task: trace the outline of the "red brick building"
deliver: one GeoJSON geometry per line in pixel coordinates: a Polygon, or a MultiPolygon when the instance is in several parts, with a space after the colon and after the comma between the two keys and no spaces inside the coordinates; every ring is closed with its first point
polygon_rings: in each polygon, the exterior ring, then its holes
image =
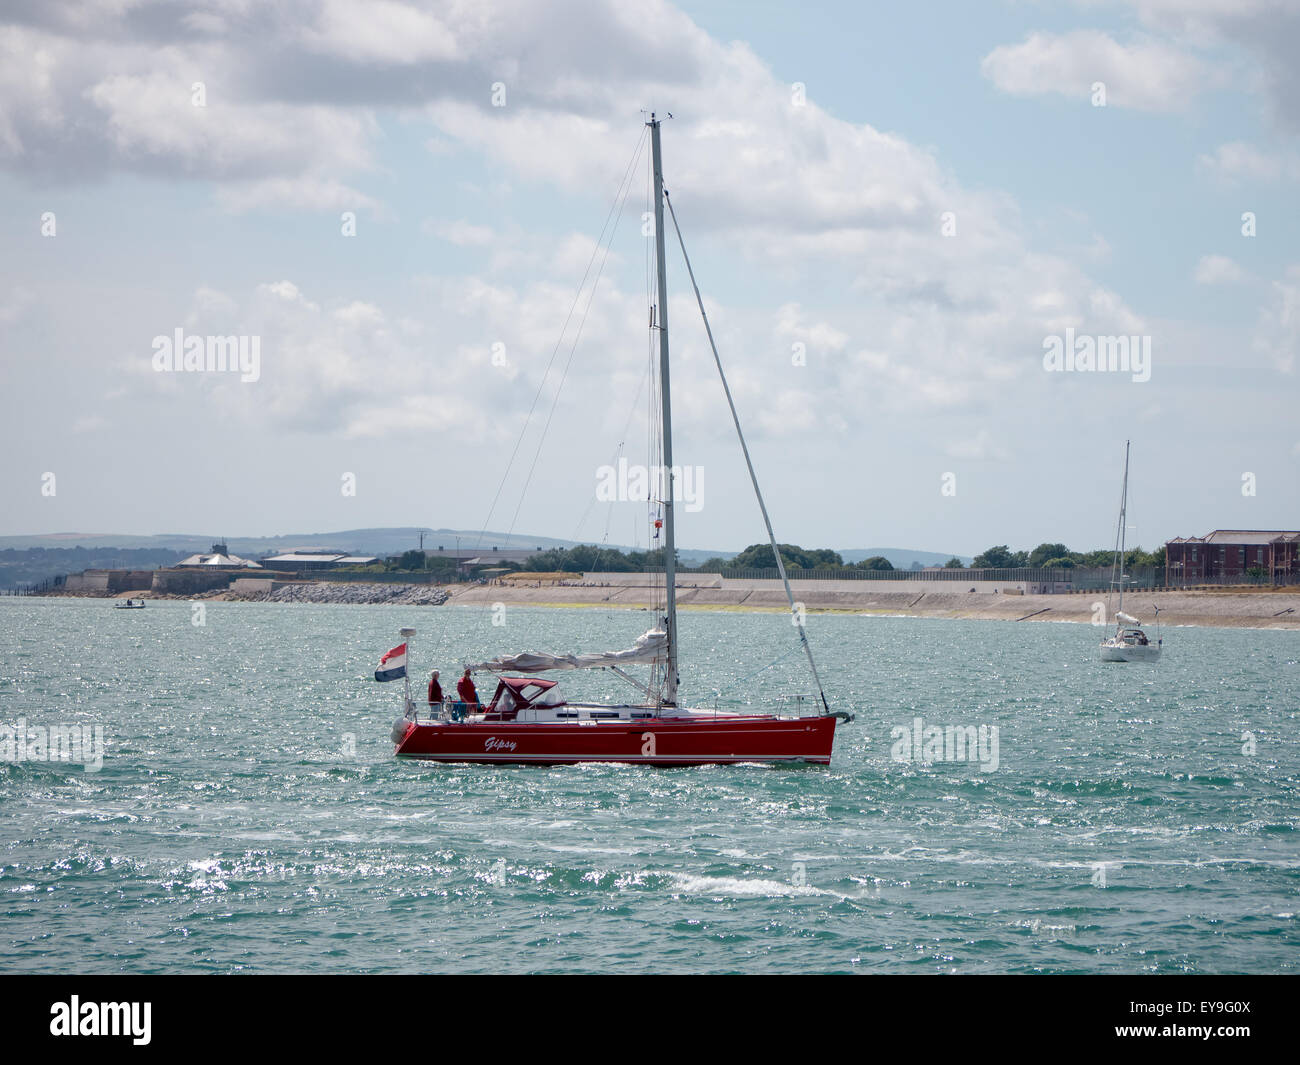
{"type": "Polygon", "coordinates": [[[1166,581],[1169,586],[1183,586],[1204,583],[1232,583],[1235,579],[1246,582],[1252,570],[1260,571],[1274,584],[1300,583],[1300,531],[1217,530],[1202,537],[1178,537],[1166,543],[1166,581]]]}

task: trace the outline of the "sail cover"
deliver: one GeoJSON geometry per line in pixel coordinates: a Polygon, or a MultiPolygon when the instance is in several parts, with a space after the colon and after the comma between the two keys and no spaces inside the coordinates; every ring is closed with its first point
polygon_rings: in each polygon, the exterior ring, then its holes
{"type": "Polygon", "coordinates": [[[1124,612],[1120,611],[1116,613],[1116,618],[1120,621],[1130,625],[1139,626],[1143,623],[1140,620],[1124,612]]]}
{"type": "Polygon", "coordinates": [[[501,656],[492,660],[469,665],[471,671],[536,673],[550,670],[570,670],[662,662],[667,658],[667,633],[663,630],[651,629],[637,639],[633,647],[622,651],[599,652],[580,654],[556,654],[529,652],[501,656]]]}

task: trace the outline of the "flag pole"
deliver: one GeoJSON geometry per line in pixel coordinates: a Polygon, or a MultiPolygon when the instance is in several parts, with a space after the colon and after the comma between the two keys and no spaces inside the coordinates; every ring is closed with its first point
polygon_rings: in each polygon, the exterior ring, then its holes
{"type": "Polygon", "coordinates": [[[404,710],[405,716],[410,717],[414,720],[414,705],[411,698],[410,683],[410,678],[412,659],[412,649],[411,638],[416,635],[416,630],[412,628],[401,628],[400,634],[406,644],[405,693],[405,706],[404,710]]]}

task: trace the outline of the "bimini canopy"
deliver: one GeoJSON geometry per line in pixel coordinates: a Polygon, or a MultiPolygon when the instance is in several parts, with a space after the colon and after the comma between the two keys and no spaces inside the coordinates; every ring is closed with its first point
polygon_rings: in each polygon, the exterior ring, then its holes
{"type": "Polygon", "coordinates": [[[580,654],[554,654],[534,652],[524,652],[470,665],[472,671],[537,673],[552,670],[572,670],[664,662],[667,657],[667,636],[664,630],[649,630],[636,640],[634,647],[622,651],[600,652],[580,654]]]}

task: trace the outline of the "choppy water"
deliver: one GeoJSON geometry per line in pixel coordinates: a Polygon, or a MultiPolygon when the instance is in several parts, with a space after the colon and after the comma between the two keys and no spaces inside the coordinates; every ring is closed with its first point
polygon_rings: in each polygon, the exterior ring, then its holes
{"type": "MultiPolygon", "coordinates": [[[[401,684],[377,685],[369,675],[404,623],[418,626],[414,665],[419,671],[509,649],[623,647],[646,627],[646,613],[508,608],[501,628],[486,609],[207,604],[204,626],[178,601],[120,613],[99,601],[0,600],[0,725],[102,724],[109,744],[99,773],[61,762],[0,762],[0,970],[101,972],[266,971],[424,971],[1293,972],[1300,968],[1300,634],[1269,631],[1166,629],[1166,659],[1156,666],[1096,662],[1097,631],[1086,626],[813,616],[808,623],[834,705],[857,710],[858,722],[839,731],[831,769],[746,767],[659,770],[633,767],[489,768],[396,762],[388,738],[401,684]],[[924,724],[999,726],[998,765],[896,762],[891,727],[924,724]]],[[[686,695],[708,706],[714,689],[785,691],[807,687],[795,655],[744,681],[794,644],[788,620],[778,615],[682,614],[686,695]]],[[[573,694],[622,693],[616,679],[599,674],[567,681],[573,694]]]]}

